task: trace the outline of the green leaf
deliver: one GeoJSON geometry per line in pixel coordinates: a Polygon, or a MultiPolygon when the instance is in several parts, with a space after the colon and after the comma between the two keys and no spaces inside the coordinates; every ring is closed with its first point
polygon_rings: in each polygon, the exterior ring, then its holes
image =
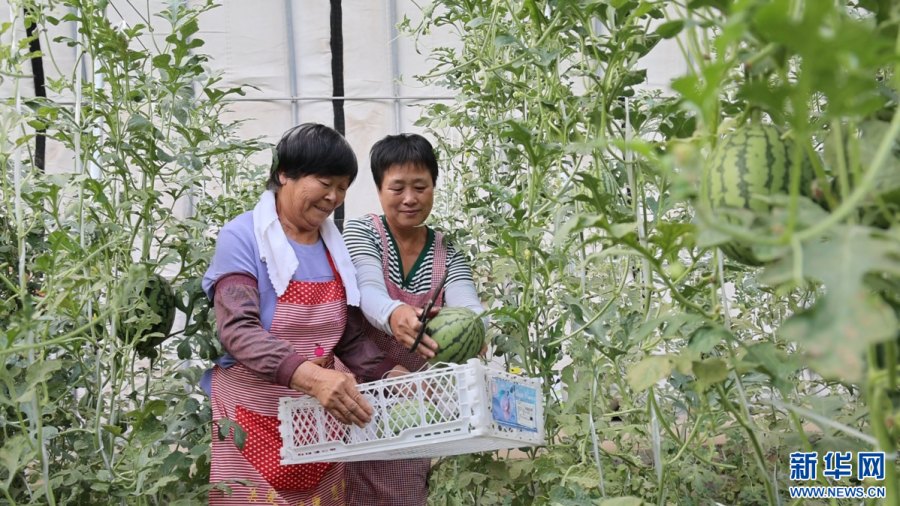
{"type": "Polygon", "coordinates": [[[677,255],[680,250],[685,247],[690,247],[694,241],[694,235],[696,231],[696,226],[688,223],[682,223],[660,222],[649,239],[650,242],[659,246],[661,250],[661,256],[665,257],[677,255]]]}
{"type": "Polygon", "coordinates": [[[510,120],[504,123],[508,128],[504,130],[501,135],[509,138],[525,146],[530,145],[532,141],[532,132],[518,120],[510,120]]]}
{"type": "Polygon", "coordinates": [[[653,385],[658,381],[669,376],[672,370],[673,365],[671,359],[667,356],[650,356],[645,358],[630,368],[627,374],[627,379],[631,387],[638,392],[645,390],[653,385]]]}
{"type": "Polygon", "coordinates": [[[182,360],[186,360],[190,359],[192,355],[192,351],[190,345],[190,341],[187,339],[183,339],[177,347],[177,354],[178,358],[182,360]]]}
{"type": "Polygon", "coordinates": [[[7,472],[6,475],[5,488],[8,488],[11,483],[19,474],[19,470],[23,467],[35,457],[29,450],[30,447],[27,436],[20,434],[8,439],[0,450],[0,461],[7,472]]]}
{"type": "Polygon", "coordinates": [[[685,101],[701,113],[706,121],[713,123],[719,112],[719,106],[720,88],[727,84],[729,67],[723,63],[716,62],[706,65],[703,69],[701,75],[688,75],[677,78],[672,81],[672,88],[681,94],[685,101]]]}
{"type": "Polygon", "coordinates": [[[110,488],[110,483],[105,482],[92,481],[90,486],[91,490],[99,492],[104,494],[108,493],[110,488]]]}
{"type": "Polygon", "coordinates": [[[570,482],[574,483],[587,490],[599,488],[600,478],[598,471],[594,468],[590,468],[584,471],[569,473],[563,480],[563,484],[570,482]]]}
{"type": "Polygon", "coordinates": [[[26,376],[26,381],[29,387],[34,387],[39,383],[47,380],[53,372],[61,369],[62,363],[58,360],[46,360],[30,365],[28,368],[26,376]]]}
{"type": "Polygon", "coordinates": [[[726,233],[707,227],[703,227],[697,235],[696,246],[700,248],[709,248],[721,245],[729,242],[732,238],[726,233]]]}
{"type": "Polygon", "coordinates": [[[227,439],[232,428],[236,426],[236,424],[230,420],[226,418],[221,419],[214,421],[218,427],[218,436],[220,440],[227,439]]]}
{"type": "Polygon", "coordinates": [[[747,370],[758,370],[768,375],[780,390],[790,390],[794,388],[793,384],[788,380],[796,370],[801,367],[799,355],[789,355],[776,347],[772,342],[762,342],[747,348],[745,355],[735,364],[735,368],[739,374],[747,370]]]}
{"type": "Polygon", "coordinates": [[[197,19],[191,19],[180,27],[181,35],[186,39],[199,31],[199,27],[197,19]]]}
{"type": "Polygon", "coordinates": [[[709,387],[726,379],[728,375],[728,368],[726,364],[723,360],[716,358],[699,361],[695,361],[692,368],[695,376],[698,388],[702,391],[706,391],[709,387]]]}
{"type": "Polygon", "coordinates": [[[146,403],[143,408],[144,412],[158,417],[164,415],[168,408],[165,401],[159,399],[155,399],[146,403]]]}
{"type": "Polygon", "coordinates": [[[106,424],[102,425],[103,429],[112,434],[116,436],[121,436],[123,433],[123,429],[120,427],[116,425],[115,425],[106,424]]]}
{"type": "Polygon", "coordinates": [[[239,449],[243,449],[247,438],[247,434],[245,430],[238,424],[234,424],[234,440],[235,446],[239,449]]]}
{"type": "Polygon", "coordinates": [[[165,475],[155,477],[153,482],[151,486],[147,489],[143,491],[145,496],[153,496],[161,490],[165,489],[166,485],[175,482],[179,480],[179,476],[165,475]]]}
{"type": "Polygon", "coordinates": [[[465,28],[469,29],[471,30],[488,23],[490,21],[486,18],[482,17],[475,17],[466,23],[465,28]]]}
{"type": "MultiPolygon", "coordinates": [[[[822,376],[856,381],[860,379],[864,363],[862,357],[868,345],[894,338],[898,327],[898,320],[891,307],[866,287],[864,277],[867,273],[880,272],[900,275],[900,238],[878,233],[872,229],[855,226],[838,227],[827,240],[811,241],[805,244],[799,264],[804,277],[821,281],[824,285],[824,293],[810,309],[799,312],[783,323],[778,332],[782,337],[802,344],[812,359],[812,365],[822,376]]],[[[768,267],[763,277],[766,281],[774,283],[794,282],[794,253],[768,267]]]]}
{"type": "Polygon", "coordinates": [[[616,223],[610,227],[610,231],[613,237],[620,238],[624,237],[629,234],[636,233],[637,228],[636,223],[632,222],[628,222],[624,223],[616,223]]]}
{"type": "Polygon", "coordinates": [[[676,36],[683,30],[684,26],[684,20],[674,20],[662,24],[657,28],[656,33],[664,39],[668,39],[672,38],[676,36]]]}
{"type": "Polygon", "coordinates": [[[500,34],[495,37],[494,42],[495,46],[499,48],[511,45],[515,45],[518,41],[513,37],[508,34],[500,34]]]}
{"type": "Polygon", "coordinates": [[[730,333],[724,328],[720,326],[714,326],[704,325],[696,330],[690,337],[687,348],[697,356],[712,351],[718,343],[730,337],[730,333]]]}
{"type": "Polygon", "coordinates": [[[154,67],[164,69],[170,66],[171,55],[167,54],[161,54],[152,58],[152,62],[154,67]]]}
{"type": "Polygon", "coordinates": [[[131,116],[128,120],[127,125],[128,130],[134,133],[145,132],[149,132],[153,126],[151,122],[144,116],[139,114],[136,114],[131,116]]]}

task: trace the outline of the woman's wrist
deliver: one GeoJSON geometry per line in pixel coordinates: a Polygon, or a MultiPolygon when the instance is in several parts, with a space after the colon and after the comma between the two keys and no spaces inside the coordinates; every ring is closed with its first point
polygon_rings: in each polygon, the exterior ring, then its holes
{"type": "Polygon", "coordinates": [[[388,325],[391,331],[391,335],[396,336],[400,328],[403,319],[409,317],[408,313],[412,313],[412,317],[415,318],[415,309],[404,303],[400,303],[396,307],[390,314],[388,321],[388,325]]]}
{"type": "Polygon", "coordinates": [[[394,328],[392,324],[392,320],[399,309],[406,305],[400,301],[394,300],[384,313],[384,317],[382,321],[382,330],[389,335],[394,336],[394,328]]]}
{"type": "Polygon", "coordinates": [[[291,377],[289,388],[305,393],[309,394],[312,392],[316,379],[317,371],[321,367],[309,360],[304,360],[294,371],[291,377]]]}
{"type": "Polygon", "coordinates": [[[293,388],[292,382],[294,374],[301,364],[307,361],[307,357],[298,353],[293,353],[288,356],[279,364],[275,374],[275,379],[277,384],[293,388]]]}

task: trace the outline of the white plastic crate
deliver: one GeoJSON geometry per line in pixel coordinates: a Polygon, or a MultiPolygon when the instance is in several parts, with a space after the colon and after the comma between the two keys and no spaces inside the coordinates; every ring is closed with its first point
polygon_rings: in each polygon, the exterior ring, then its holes
{"type": "Polygon", "coordinates": [[[422,457],[434,457],[540,445],[545,444],[543,420],[543,399],[538,379],[519,376],[489,368],[475,358],[464,364],[439,367],[402,376],[359,385],[360,392],[374,408],[374,416],[366,427],[348,426],[337,421],[312,397],[280,399],[279,416],[283,446],[281,452],[282,464],[337,461],[385,460],[422,457]],[[390,415],[395,406],[404,413],[390,415]]]}

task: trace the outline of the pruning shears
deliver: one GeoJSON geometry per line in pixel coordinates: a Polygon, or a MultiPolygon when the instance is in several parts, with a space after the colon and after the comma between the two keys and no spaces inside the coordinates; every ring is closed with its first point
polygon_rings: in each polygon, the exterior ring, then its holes
{"type": "Polygon", "coordinates": [[[418,320],[421,324],[420,330],[409,351],[414,352],[420,343],[425,333],[425,329],[429,314],[433,308],[447,281],[448,274],[446,270],[442,279],[429,302],[425,307],[418,320]]]}

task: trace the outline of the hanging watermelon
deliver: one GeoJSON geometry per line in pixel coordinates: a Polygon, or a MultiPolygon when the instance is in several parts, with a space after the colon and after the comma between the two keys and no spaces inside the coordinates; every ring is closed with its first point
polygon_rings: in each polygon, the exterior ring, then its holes
{"type": "MultiPolygon", "coordinates": [[[[797,162],[793,141],[784,139],[776,126],[754,122],[737,129],[723,138],[713,152],[704,168],[704,176],[706,183],[704,197],[713,213],[723,209],[745,209],[761,214],[767,213],[771,210],[768,203],[756,197],[790,193],[791,172],[801,170],[800,190],[803,195],[810,195],[814,178],[810,160],[804,154],[797,162]]],[[[754,254],[750,245],[736,241],[721,246],[722,251],[731,259],[746,265],[756,266],[763,264],[754,254]]]]}
{"type": "Polygon", "coordinates": [[[136,342],[136,349],[141,356],[154,358],[157,354],[155,348],[169,337],[174,321],[176,309],[174,292],[168,280],[158,274],[154,273],[147,278],[141,290],[129,299],[128,309],[121,319],[122,323],[118,334],[120,339],[127,343],[136,342]],[[149,327],[140,323],[143,315],[139,311],[144,308],[137,301],[142,298],[151,314],[149,327]]]}

